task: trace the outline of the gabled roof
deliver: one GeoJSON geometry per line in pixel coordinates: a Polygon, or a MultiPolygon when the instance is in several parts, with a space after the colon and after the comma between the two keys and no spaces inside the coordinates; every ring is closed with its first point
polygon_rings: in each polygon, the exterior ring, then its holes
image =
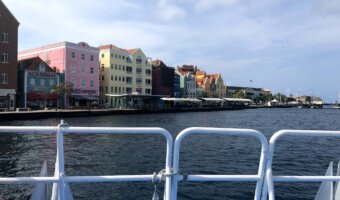
{"type": "Polygon", "coordinates": [[[46,71],[51,72],[55,72],[52,67],[51,67],[39,57],[32,57],[34,58],[29,58],[22,60],[21,60],[18,62],[24,64],[24,68],[30,70],[34,70],[38,68],[40,63],[44,63],[46,67],[46,71]]]}
{"type": "Polygon", "coordinates": [[[3,0],[0,0],[0,8],[1,6],[5,8],[4,9],[8,11],[9,15],[13,17],[12,18],[17,22],[18,26],[20,23],[16,18],[7,7],[2,1],[3,0]]]}
{"type": "Polygon", "coordinates": [[[105,49],[109,49],[118,51],[122,53],[131,54],[133,54],[141,48],[127,49],[120,48],[112,44],[106,44],[108,45],[104,45],[97,47],[101,50],[105,49]]]}

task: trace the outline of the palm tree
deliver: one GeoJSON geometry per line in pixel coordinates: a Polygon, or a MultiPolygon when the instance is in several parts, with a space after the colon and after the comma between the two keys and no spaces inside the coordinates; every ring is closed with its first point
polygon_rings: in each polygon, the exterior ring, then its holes
{"type": "MultiPolygon", "coordinates": [[[[63,103],[63,107],[65,108],[66,96],[70,95],[73,89],[73,83],[69,82],[64,82],[66,83],[60,83],[53,86],[50,92],[50,93],[59,95],[58,96],[58,99],[61,100],[64,99],[63,103]]],[[[58,108],[60,107],[58,102],[58,108]]],[[[62,101],[58,101],[60,102],[62,101]]]]}

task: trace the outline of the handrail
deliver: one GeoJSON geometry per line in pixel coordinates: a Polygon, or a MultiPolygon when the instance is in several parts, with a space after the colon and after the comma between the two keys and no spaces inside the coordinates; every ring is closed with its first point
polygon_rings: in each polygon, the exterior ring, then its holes
{"type": "Polygon", "coordinates": [[[283,136],[296,136],[319,137],[327,137],[331,136],[340,137],[340,131],[332,131],[310,130],[280,130],[274,134],[271,138],[269,142],[269,148],[267,164],[266,169],[266,181],[267,187],[263,187],[263,199],[266,199],[268,193],[269,200],[275,200],[274,181],[279,182],[311,182],[332,181],[340,181],[340,176],[272,176],[272,164],[276,142],[283,136]]]}
{"type": "MultiPolygon", "coordinates": [[[[65,200],[65,190],[64,183],[89,182],[116,182],[147,181],[154,181],[155,175],[129,175],[107,176],[66,176],[64,172],[64,158],[63,139],[63,135],[72,133],[77,134],[89,134],[87,133],[96,134],[156,134],[164,136],[167,144],[166,149],[166,153],[165,174],[171,174],[172,162],[173,139],[170,133],[166,130],[162,128],[140,128],[96,127],[68,127],[63,121],[57,127],[51,126],[29,126],[25,127],[19,126],[0,126],[0,133],[41,134],[56,134],[57,138],[57,159],[56,163],[55,176],[49,177],[0,177],[0,184],[38,183],[57,183],[60,187],[53,187],[59,190],[57,191],[52,191],[52,196],[58,193],[58,197],[62,200],[65,200]]],[[[168,200],[171,199],[170,187],[171,187],[171,176],[165,176],[164,199],[168,200]]],[[[161,179],[160,175],[156,175],[156,179],[161,179]]]]}
{"type": "MultiPolygon", "coordinates": [[[[173,173],[178,175],[179,171],[179,160],[180,148],[182,140],[189,135],[194,134],[211,134],[228,135],[251,136],[256,138],[260,141],[262,146],[260,159],[259,163],[258,174],[256,175],[187,175],[186,181],[257,181],[254,200],[259,200],[261,196],[262,186],[264,178],[265,164],[267,159],[267,155],[268,145],[267,140],[264,135],[259,132],[255,130],[249,129],[242,129],[220,128],[211,128],[195,127],[193,128],[188,128],[179,133],[175,140],[174,148],[173,161],[173,173]]],[[[175,175],[172,181],[172,189],[171,191],[173,199],[171,200],[176,200],[177,196],[177,192],[178,182],[183,179],[183,176],[175,175]]]]}

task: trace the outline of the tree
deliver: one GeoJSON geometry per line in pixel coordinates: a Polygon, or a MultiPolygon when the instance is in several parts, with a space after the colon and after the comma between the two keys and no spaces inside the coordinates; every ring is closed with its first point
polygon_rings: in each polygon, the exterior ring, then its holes
{"type": "Polygon", "coordinates": [[[64,99],[63,103],[63,107],[65,108],[66,96],[70,95],[73,89],[73,83],[67,82],[63,83],[60,83],[53,86],[50,92],[50,93],[59,95],[58,96],[59,101],[58,104],[58,108],[60,108],[60,102],[64,99]]]}
{"type": "Polygon", "coordinates": [[[240,91],[238,91],[233,94],[233,98],[241,98],[241,99],[245,98],[245,94],[244,91],[238,90],[240,91]]]}

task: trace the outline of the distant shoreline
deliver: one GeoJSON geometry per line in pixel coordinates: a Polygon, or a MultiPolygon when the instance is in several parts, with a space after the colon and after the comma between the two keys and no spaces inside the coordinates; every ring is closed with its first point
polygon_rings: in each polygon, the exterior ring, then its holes
{"type": "Polygon", "coordinates": [[[0,121],[24,120],[30,120],[50,118],[64,118],[81,117],[94,116],[117,115],[142,114],[172,113],[189,112],[206,112],[217,111],[236,110],[249,109],[253,109],[253,107],[249,107],[239,106],[240,107],[224,108],[183,108],[161,109],[156,110],[146,109],[92,109],[72,110],[68,109],[50,110],[25,111],[15,112],[0,112],[0,121]]]}

